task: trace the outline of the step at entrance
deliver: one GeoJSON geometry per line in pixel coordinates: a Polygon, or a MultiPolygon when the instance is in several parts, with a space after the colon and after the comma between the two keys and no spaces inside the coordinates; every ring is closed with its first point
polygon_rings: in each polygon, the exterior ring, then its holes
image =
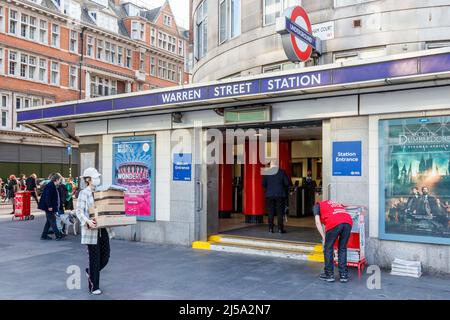
{"type": "Polygon", "coordinates": [[[200,249],[236,253],[248,254],[286,258],[307,261],[323,262],[323,252],[322,245],[315,243],[297,242],[248,237],[218,234],[220,235],[209,236],[208,242],[193,242],[193,248],[200,249]]]}

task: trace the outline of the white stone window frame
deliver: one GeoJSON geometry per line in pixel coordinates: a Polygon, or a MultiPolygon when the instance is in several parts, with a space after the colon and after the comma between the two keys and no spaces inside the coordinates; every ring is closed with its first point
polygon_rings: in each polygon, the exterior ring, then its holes
{"type": "Polygon", "coordinates": [[[180,56],[184,56],[184,40],[180,39],[178,39],[178,55],[180,56]]]}
{"type": "Polygon", "coordinates": [[[143,72],[145,71],[145,53],[144,51],[140,51],[139,54],[139,70],[143,72]]]}
{"type": "Polygon", "coordinates": [[[164,14],[164,18],[163,21],[164,25],[171,27],[172,25],[172,17],[170,15],[164,14]]]}
{"type": "Polygon", "coordinates": [[[123,66],[124,62],[124,47],[118,45],[117,48],[117,63],[119,66],[123,66]]]}
{"type": "Polygon", "coordinates": [[[0,127],[4,129],[9,129],[10,125],[8,124],[9,120],[9,115],[11,112],[11,106],[10,101],[11,103],[11,98],[10,94],[0,92],[0,127]],[[3,125],[3,117],[5,117],[5,125],[3,125]]]}
{"type": "Polygon", "coordinates": [[[156,46],[156,30],[155,28],[151,28],[151,40],[150,38],[151,44],[150,42],[151,46],[157,47],[156,46]]]}
{"type": "Polygon", "coordinates": [[[8,33],[16,36],[20,34],[19,31],[19,19],[20,15],[18,11],[10,9],[9,12],[9,20],[8,33]],[[10,30],[14,29],[14,33],[10,30]],[[12,27],[13,25],[15,27],[13,28],[12,27]],[[13,14],[14,12],[14,16],[13,14]]]}
{"type": "Polygon", "coordinates": [[[48,63],[47,59],[43,58],[39,58],[38,71],[38,76],[37,81],[40,82],[44,83],[48,83],[48,63]],[[41,74],[43,75],[42,80],[41,78],[41,74]],[[43,72],[43,73],[41,72],[42,70],[43,72]]]}
{"type": "Polygon", "coordinates": [[[69,66],[69,88],[77,90],[78,88],[78,68],[75,66],[69,66]]]}
{"type": "Polygon", "coordinates": [[[105,52],[104,60],[109,63],[111,63],[111,42],[107,41],[105,41],[104,54],[105,52]]]}
{"type": "Polygon", "coordinates": [[[39,19],[39,42],[46,45],[48,44],[48,21],[43,19],[39,19]]]}
{"type": "Polygon", "coordinates": [[[51,61],[50,64],[50,84],[52,85],[59,86],[60,84],[60,63],[57,61],[51,61]],[[54,76],[56,76],[56,81],[54,81],[54,76]]]}
{"type": "Polygon", "coordinates": [[[20,74],[19,60],[19,56],[20,56],[18,51],[9,50],[8,55],[8,75],[12,76],[16,76],[20,74]],[[15,72],[11,73],[11,71],[13,68],[15,72]],[[11,67],[14,66],[14,68],[11,67]]]}
{"type": "Polygon", "coordinates": [[[92,58],[94,58],[94,37],[90,35],[87,36],[86,45],[86,56],[92,58]]]}
{"type": "Polygon", "coordinates": [[[155,76],[156,76],[156,60],[155,56],[151,56],[150,59],[150,75],[155,76]]]}
{"type": "Polygon", "coordinates": [[[96,43],[97,48],[96,53],[96,59],[99,60],[104,60],[105,55],[104,48],[104,41],[100,39],[97,39],[97,45],[96,43]]]}
{"type": "Polygon", "coordinates": [[[58,24],[52,23],[51,32],[51,46],[55,48],[59,48],[60,46],[60,27],[58,24]]]}
{"type": "Polygon", "coordinates": [[[6,20],[4,16],[4,11],[5,13],[4,6],[0,6],[0,32],[4,32],[5,30],[5,20],[6,20]]]}
{"type": "Polygon", "coordinates": [[[1,75],[5,74],[5,67],[4,63],[5,59],[5,49],[2,47],[0,47],[0,73],[1,75]]]}
{"type": "Polygon", "coordinates": [[[126,53],[126,56],[125,61],[126,67],[131,69],[132,67],[132,50],[130,49],[125,49],[126,53]]]}
{"type": "Polygon", "coordinates": [[[70,30],[69,45],[69,51],[74,53],[78,53],[78,32],[75,30],[70,30]]]}

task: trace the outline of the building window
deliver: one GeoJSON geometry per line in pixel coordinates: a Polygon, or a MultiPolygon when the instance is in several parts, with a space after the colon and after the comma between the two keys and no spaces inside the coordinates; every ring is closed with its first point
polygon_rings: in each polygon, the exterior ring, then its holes
{"type": "Polygon", "coordinates": [[[264,2],[264,11],[263,15],[264,17],[264,25],[270,25],[275,23],[277,18],[281,16],[282,13],[286,8],[294,6],[301,5],[301,0],[263,0],[264,2]]]}
{"type": "Polygon", "coordinates": [[[59,85],[59,63],[57,62],[53,62],[52,60],[51,65],[51,84],[54,85],[59,85]]]}
{"type": "Polygon", "coordinates": [[[145,54],[144,52],[140,52],[140,58],[139,69],[140,71],[144,71],[145,69],[145,54]]]}
{"type": "Polygon", "coordinates": [[[87,42],[86,51],[86,55],[89,57],[93,57],[93,37],[91,36],[87,36],[87,42]]]}
{"type": "Polygon", "coordinates": [[[158,32],[158,47],[164,49],[164,50],[168,50],[167,34],[166,34],[162,32],[158,32]]]}
{"type": "Polygon", "coordinates": [[[11,51],[9,51],[9,74],[12,75],[16,75],[18,74],[17,61],[17,52],[11,51]]]}
{"type": "Polygon", "coordinates": [[[7,128],[8,126],[8,122],[9,104],[9,96],[7,95],[1,95],[0,103],[1,119],[1,127],[3,128],[7,128]]]}
{"type": "Polygon", "coordinates": [[[30,16],[29,21],[29,39],[33,41],[35,41],[37,37],[37,22],[38,20],[34,17],[30,16]]]}
{"type": "Polygon", "coordinates": [[[4,32],[4,21],[5,23],[4,14],[4,7],[2,6],[0,6],[0,32],[4,32]]]}
{"type": "Polygon", "coordinates": [[[48,42],[47,29],[48,31],[48,25],[47,21],[43,20],[40,20],[39,23],[39,41],[44,44],[47,44],[48,42]]]}
{"type": "Polygon", "coordinates": [[[168,80],[170,80],[176,82],[176,77],[177,69],[175,64],[169,63],[168,64],[168,80]]]}
{"type": "Polygon", "coordinates": [[[156,70],[155,57],[152,56],[150,59],[150,74],[153,76],[157,75],[156,74],[156,70]]]}
{"type": "Polygon", "coordinates": [[[195,38],[194,53],[196,59],[199,59],[206,55],[207,49],[207,0],[204,0],[198,7],[195,16],[195,27],[194,34],[195,38]]]}
{"type": "Polygon", "coordinates": [[[145,27],[144,23],[141,23],[137,21],[133,21],[132,24],[132,29],[131,36],[132,34],[132,39],[144,41],[145,37],[145,27]]]}
{"type": "Polygon", "coordinates": [[[104,53],[103,50],[103,41],[101,40],[97,40],[97,59],[99,60],[103,60],[104,53]]]}
{"type": "Polygon", "coordinates": [[[170,37],[170,45],[171,45],[169,49],[169,51],[175,54],[176,54],[177,50],[177,38],[175,37],[170,37]]]}
{"type": "Polygon", "coordinates": [[[111,44],[109,42],[105,42],[105,60],[108,62],[112,61],[111,60],[111,44]]]}
{"type": "Polygon", "coordinates": [[[151,44],[152,46],[156,46],[156,31],[153,27],[151,30],[151,44]]]}
{"type": "Polygon", "coordinates": [[[183,40],[179,40],[178,43],[178,55],[183,56],[184,56],[184,42],[183,40]]]}
{"type": "Polygon", "coordinates": [[[47,73],[47,60],[45,59],[40,58],[39,61],[39,81],[47,83],[48,82],[47,73]]]}
{"type": "Polygon", "coordinates": [[[114,64],[116,63],[116,46],[115,44],[111,44],[111,63],[114,64]]]}
{"type": "Polygon", "coordinates": [[[164,15],[164,25],[169,26],[173,25],[172,24],[172,17],[168,16],[169,15],[164,15]]]}
{"type": "Polygon", "coordinates": [[[118,46],[118,52],[117,61],[118,65],[123,66],[123,47],[118,46]]]}
{"type": "Polygon", "coordinates": [[[106,96],[113,95],[117,94],[117,81],[96,76],[92,78],[91,89],[91,97],[106,96]]]}
{"type": "Polygon", "coordinates": [[[70,66],[69,80],[69,84],[70,88],[75,89],[77,89],[77,68],[73,66],[70,66]]]}
{"type": "Polygon", "coordinates": [[[220,0],[219,7],[219,43],[222,43],[239,35],[241,27],[241,5],[240,0],[220,0]]]}
{"type": "Polygon", "coordinates": [[[18,20],[17,22],[18,16],[18,12],[14,10],[10,10],[9,19],[9,33],[16,35],[18,30],[17,31],[18,20]]]}
{"type": "Polygon", "coordinates": [[[32,101],[32,106],[34,107],[41,106],[41,98],[33,98],[32,101]]]}
{"type": "Polygon", "coordinates": [[[60,37],[59,32],[59,26],[54,24],[52,24],[52,38],[51,45],[54,47],[59,47],[59,41],[60,37]]]}
{"type": "Polygon", "coordinates": [[[132,56],[132,51],[130,49],[126,49],[126,67],[131,68],[132,56]]]}
{"type": "Polygon", "coordinates": [[[0,74],[4,74],[4,49],[2,48],[0,48],[0,74]]]}
{"type": "Polygon", "coordinates": [[[29,56],[28,63],[28,78],[32,80],[36,80],[37,61],[37,58],[34,56],[29,56]]]}
{"type": "Polygon", "coordinates": [[[167,79],[167,62],[163,60],[159,59],[158,60],[158,77],[162,79],[167,79]]]}
{"type": "Polygon", "coordinates": [[[78,44],[77,46],[78,40],[78,33],[75,31],[70,31],[70,51],[73,52],[78,52],[78,44]]]}

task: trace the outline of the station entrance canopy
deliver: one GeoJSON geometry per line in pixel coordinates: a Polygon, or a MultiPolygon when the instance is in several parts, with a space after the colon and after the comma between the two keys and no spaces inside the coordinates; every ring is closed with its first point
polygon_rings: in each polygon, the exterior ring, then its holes
{"type": "MultiPolygon", "coordinates": [[[[394,90],[414,82],[437,81],[450,78],[450,48],[443,48],[361,61],[351,61],[292,70],[288,71],[214,82],[182,86],[69,102],[18,110],[18,123],[46,133],[62,133],[63,124],[98,119],[127,117],[133,114],[156,114],[195,110],[221,108],[229,106],[247,105],[288,100],[300,100],[305,98],[379,91],[381,86],[385,90],[394,90]]],[[[66,141],[76,141],[76,138],[67,133],[58,137],[66,141]]]]}

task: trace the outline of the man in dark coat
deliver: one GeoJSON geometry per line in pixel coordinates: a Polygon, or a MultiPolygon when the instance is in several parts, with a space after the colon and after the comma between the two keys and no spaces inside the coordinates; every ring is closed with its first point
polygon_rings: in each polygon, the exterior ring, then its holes
{"type": "Polygon", "coordinates": [[[57,228],[56,219],[56,214],[61,204],[62,199],[60,199],[59,194],[57,188],[62,180],[62,176],[58,173],[52,174],[51,181],[44,187],[43,193],[39,202],[38,208],[46,212],[46,223],[44,227],[43,232],[41,236],[41,240],[51,240],[52,238],[48,236],[50,226],[55,234],[57,240],[62,240],[62,235],[57,228]]]}
{"type": "Polygon", "coordinates": [[[274,224],[274,217],[277,213],[278,223],[278,233],[285,233],[283,221],[283,217],[285,209],[288,190],[289,184],[289,179],[286,173],[283,169],[279,168],[277,163],[275,161],[271,161],[271,167],[264,173],[262,184],[266,191],[265,190],[266,203],[268,203],[269,215],[269,232],[273,234],[274,224]]]}

